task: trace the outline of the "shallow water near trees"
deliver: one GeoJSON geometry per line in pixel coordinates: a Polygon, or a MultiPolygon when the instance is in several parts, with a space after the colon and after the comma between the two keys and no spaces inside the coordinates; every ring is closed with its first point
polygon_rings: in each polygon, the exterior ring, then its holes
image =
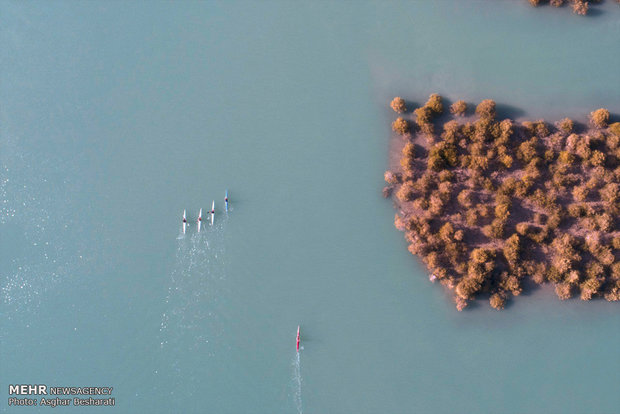
{"type": "Polygon", "coordinates": [[[496,100],[500,117],[557,120],[566,116],[579,120],[602,106],[619,115],[620,9],[613,1],[604,2],[593,17],[577,17],[568,10],[530,7],[526,2],[451,1],[390,3],[190,2],[162,3],[2,2],[1,124],[0,237],[1,325],[0,385],[27,383],[67,386],[112,386],[116,404],[109,412],[333,413],[420,412],[614,412],[618,407],[620,320],[617,303],[558,301],[552,291],[534,290],[499,313],[485,304],[457,313],[443,288],[428,281],[426,271],[407,250],[402,234],[393,228],[393,207],[381,195],[389,148],[390,98],[400,95],[423,101],[434,91],[449,99],[496,100]],[[200,207],[205,210],[216,200],[215,228],[206,225],[198,238],[194,224],[200,207]],[[190,226],[184,239],[179,239],[182,209],[187,209],[190,226]],[[303,348],[297,361],[294,335],[299,324],[303,348]],[[223,198],[228,188],[231,211],[225,216],[223,198]]]}

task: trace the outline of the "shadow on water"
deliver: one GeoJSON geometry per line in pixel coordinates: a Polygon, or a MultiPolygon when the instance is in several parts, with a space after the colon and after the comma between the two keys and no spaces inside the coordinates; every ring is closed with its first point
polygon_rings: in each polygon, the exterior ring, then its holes
{"type": "Polygon", "coordinates": [[[522,296],[527,297],[532,295],[541,289],[540,285],[531,280],[530,276],[528,276],[523,279],[522,284],[522,293],[519,295],[522,296]]]}
{"type": "Polygon", "coordinates": [[[521,109],[515,106],[507,104],[501,103],[496,103],[496,110],[498,119],[503,119],[507,118],[514,119],[524,116],[525,112],[521,109]]]}
{"type": "MultiPolygon", "coordinates": [[[[590,18],[596,18],[601,16],[605,13],[601,10],[597,8],[589,7],[588,12],[585,17],[590,18]]],[[[597,3],[589,2],[590,6],[594,5],[597,3]]]]}
{"type": "MultiPolygon", "coordinates": [[[[466,308],[465,307],[464,311],[468,312],[480,309],[481,307],[481,302],[485,301],[483,297],[479,297],[474,300],[469,301],[466,308]]],[[[487,303],[488,302],[488,298],[486,298],[487,303]]]]}
{"type": "Polygon", "coordinates": [[[586,132],[589,128],[590,127],[586,124],[579,122],[574,122],[573,131],[573,132],[578,133],[582,133],[586,132]]]}
{"type": "Polygon", "coordinates": [[[407,110],[403,115],[413,114],[413,110],[414,110],[422,105],[414,101],[408,100],[409,99],[404,99],[407,110]]]}

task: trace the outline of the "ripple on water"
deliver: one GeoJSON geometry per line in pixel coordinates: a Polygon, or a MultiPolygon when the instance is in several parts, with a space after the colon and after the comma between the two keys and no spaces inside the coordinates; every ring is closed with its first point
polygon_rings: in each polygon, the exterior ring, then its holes
{"type": "Polygon", "coordinates": [[[69,242],[84,231],[84,226],[69,216],[72,205],[72,198],[68,187],[76,184],[67,179],[60,180],[49,186],[47,177],[52,176],[67,177],[71,176],[75,167],[59,162],[35,162],[25,149],[21,149],[18,139],[2,138],[0,161],[0,225],[2,236],[2,253],[0,253],[0,289],[7,318],[25,311],[36,311],[42,295],[57,285],[60,281],[81,271],[90,257],[85,249],[72,247],[69,242]]]}

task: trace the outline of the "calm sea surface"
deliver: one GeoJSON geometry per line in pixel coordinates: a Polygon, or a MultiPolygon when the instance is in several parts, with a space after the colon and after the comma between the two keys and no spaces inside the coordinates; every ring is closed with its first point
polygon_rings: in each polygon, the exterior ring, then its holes
{"type": "Polygon", "coordinates": [[[0,411],[17,413],[48,412],[48,407],[8,408],[8,384],[39,383],[55,386],[112,386],[115,408],[55,408],[55,413],[101,412],[110,413],[617,413],[620,408],[620,309],[618,304],[557,300],[545,289],[528,293],[499,313],[483,302],[459,314],[441,287],[432,284],[393,226],[393,207],[379,195],[387,162],[390,114],[386,103],[397,94],[422,103],[431,91],[466,100],[496,99],[503,114],[519,118],[585,118],[586,113],[601,106],[620,114],[620,7],[608,0],[586,19],[575,16],[566,8],[530,8],[525,1],[297,2],[123,2],[0,1],[0,411]],[[199,208],[206,210],[216,200],[215,224],[197,235],[195,222],[199,208]],[[185,237],[180,237],[180,215],[187,209],[190,226],[185,237]],[[302,347],[298,360],[295,350],[295,331],[301,325],[302,347]],[[225,188],[230,191],[230,213],[222,213],[225,188]]]}

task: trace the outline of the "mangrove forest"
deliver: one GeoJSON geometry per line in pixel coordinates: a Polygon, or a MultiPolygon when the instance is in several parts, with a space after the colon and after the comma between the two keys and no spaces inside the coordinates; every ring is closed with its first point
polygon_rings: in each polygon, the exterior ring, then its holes
{"type": "Polygon", "coordinates": [[[448,106],[440,95],[432,94],[424,105],[415,108],[401,97],[394,98],[390,105],[396,115],[391,127],[395,134],[392,140],[390,168],[385,174],[384,196],[392,198],[396,208],[395,227],[404,232],[411,253],[419,257],[428,269],[430,279],[453,291],[457,309],[462,311],[473,299],[486,298],[494,309],[503,309],[508,299],[535,285],[551,284],[561,300],[577,296],[584,301],[599,297],[611,301],[620,301],[620,122],[612,123],[609,111],[603,108],[590,112],[588,126],[579,125],[567,117],[553,124],[541,120],[518,123],[510,119],[497,119],[496,102],[487,99],[474,106],[460,100],[448,106]]]}

